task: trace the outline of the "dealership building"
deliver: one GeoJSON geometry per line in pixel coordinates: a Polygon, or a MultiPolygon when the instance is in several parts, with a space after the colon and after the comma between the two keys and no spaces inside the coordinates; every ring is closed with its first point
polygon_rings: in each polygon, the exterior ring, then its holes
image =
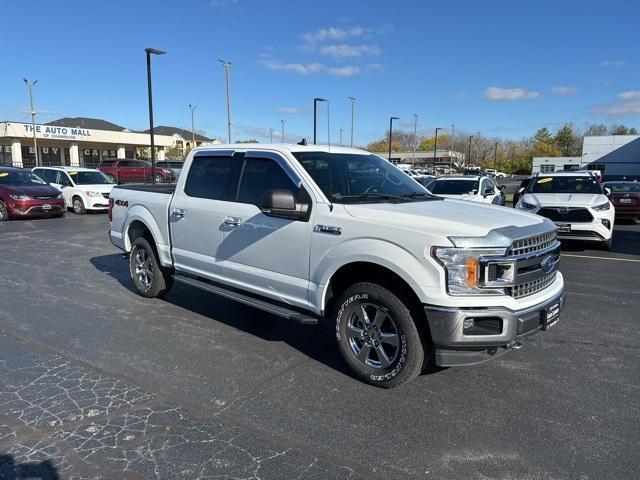
{"type": "MultiPolygon", "coordinates": [[[[35,134],[40,165],[51,165],[95,167],[104,158],[136,158],[137,149],[150,149],[150,138],[149,131],[134,131],[104,120],[80,117],[73,118],[67,117],[44,124],[35,124],[35,134]]],[[[36,166],[36,151],[34,145],[34,128],[31,123],[13,122],[0,122],[0,165],[32,168],[36,166]]],[[[160,126],[154,128],[154,141],[158,161],[165,158],[166,149],[179,149],[183,154],[194,146],[198,146],[207,143],[220,143],[196,133],[194,143],[191,132],[175,127],[160,126]]]]}

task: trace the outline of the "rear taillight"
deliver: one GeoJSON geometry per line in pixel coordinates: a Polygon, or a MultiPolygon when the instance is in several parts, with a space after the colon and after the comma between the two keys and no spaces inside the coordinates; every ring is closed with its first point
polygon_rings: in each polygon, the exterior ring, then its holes
{"type": "Polygon", "coordinates": [[[110,196],[108,203],[108,215],[109,221],[112,221],[112,211],[114,203],[114,199],[111,197],[110,196]]]}

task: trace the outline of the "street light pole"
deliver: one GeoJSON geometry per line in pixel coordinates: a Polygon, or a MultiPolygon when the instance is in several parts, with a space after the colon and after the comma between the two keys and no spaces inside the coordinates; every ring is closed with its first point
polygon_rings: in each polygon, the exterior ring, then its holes
{"type": "Polygon", "coordinates": [[[434,169],[435,170],[436,161],[437,151],[437,144],[438,132],[439,130],[443,130],[443,128],[439,127],[438,126],[435,130],[434,149],[433,161],[434,169]]]}
{"type": "Polygon", "coordinates": [[[194,117],[194,112],[197,107],[197,105],[193,105],[189,104],[188,107],[189,108],[191,112],[191,116],[192,144],[192,148],[196,148],[195,138],[194,117]]]}
{"type": "Polygon", "coordinates": [[[30,107],[31,111],[32,123],[32,129],[34,146],[35,156],[35,165],[40,167],[39,160],[39,155],[37,145],[36,134],[35,117],[36,113],[34,109],[33,102],[32,88],[39,82],[37,80],[30,83],[28,81],[25,77],[23,79],[29,91],[30,107]]]}
{"type": "Polygon", "coordinates": [[[497,155],[498,147],[499,143],[497,142],[495,143],[494,160],[494,173],[497,172],[497,155]]]}
{"type": "Polygon", "coordinates": [[[389,130],[389,150],[388,161],[391,162],[392,146],[392,128],[393,120],[399,119],[399,117],[392,117],[394,116],[390,117],[389,130]]]}
{"type": "Polygon", "coordinates": [[[151,69],[151,55],[163,55],[167,52],[151,48],[145,48],[146,56],[147,75],[148,91],[148,103],[149,111],[150,133],[151,161],[151,175],[152,183],[155,184],[155,155],[154,132],[153,115],[152,92],[151,69]]]}
{"type": "Polygon", "coordinates": [[[350,143],[350,147],[353,147],[354,129],[354,119],[355,101],[355,97],[348,97],[351,101],[351,122],[350,143]]]}
{"type": "Polygon", "coordinates": [[[339,135],[340,141],[339,139],[339,144],[341,147],[343,143],[342,140],[343,130],[341,127],[339,130],[339,135]]]}
{"type": "Polygon", "coordinates": [[[414,113],[413,115],[414,117],[414,127],[413,148],[413,159],[412,166],[415,167],[415,161],[417,142],[417,129],[418,115],[414,113]]]}
{"type": "MultiPolygon", "coordinates": [[[[451,140],[451,150],[453,153],[454,149],[454,144],[455,128],[455,124],[451,124],[452,129],[451,140]]],[[[453,157],[451,154],[450,159],[450,170],[452,170],[453,161],[453,157]]]]}
{"type": "Polygon", "coordinates": [[[271,128],[269,129],[270,133],[270,143],[273,143],[273,129],[271,128]]]}
{"type": "Polygon", "coordinates": [[[219,61],[225,69],[226,77],[226,86],[227,108],[227,112],[228,134],[228,143],[230,144],[232,143],[231,126],[230,101],[230,70],[232,65],[231,63],[221,59],[219,61]]]}
{"type": "Polygon", "coordinates": [[[326,102],[327,100],[323,98],[319,97],[314,97],[313,116],[313,144],[316,145],[317,143],[317,103],[320,102],[326,102]]]}
{"type": "Polygon", "coordinates": [[[469,136],[468,153],[467,164],[470,164],[471,162],[471,153],[472,139],[475,137],[472,135],[469,136]]]}
{"type": "Polygon", "coordinates": [[[285,143],[285,133],[284,126],[286,122],[286,120],[281,120],[281,143],[285,143]]]}

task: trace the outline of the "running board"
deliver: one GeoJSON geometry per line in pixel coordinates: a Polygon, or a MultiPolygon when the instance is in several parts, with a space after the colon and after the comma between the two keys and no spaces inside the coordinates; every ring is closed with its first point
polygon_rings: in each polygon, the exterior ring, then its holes
{"type": "Polygon", "coordinates": [[[181,283],[198,288],[223,297],[264,311],[299,324],[308,325],[318,325],[318,318],[308,314],[302,313],[284,306],[276,305],[263,300],[258,299],[245,294],[230,290],[224,288],[195,278],[181,275],[174,275],[174,280],[181,283]]]}

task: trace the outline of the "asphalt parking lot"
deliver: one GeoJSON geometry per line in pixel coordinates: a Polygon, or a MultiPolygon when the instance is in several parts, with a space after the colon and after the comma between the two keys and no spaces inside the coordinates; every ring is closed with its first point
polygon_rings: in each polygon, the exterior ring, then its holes
{"type": "Polygon", "coordinates": [[[523,348],[483,365],[438,370],[392,391],[377,389],[352,379],[339,360],[331,325],[301,326],[178,284],[164,300],[142,298],[133,292],[124,258],[108,241],[106,215],[68,215],[64,218],[0,223],[0,478],[18,479],[26,472],[37,478],[110,479],[180,479],[221,478],[276,479],[574,478],[578,479],[631,478],[640,470],[640,336],[640,224],[617,225],[612,252],[603,252],[576,243],[564,246],[561,267],[567,283],[567,306],[558,325],[528,341],[523,348]]]}

